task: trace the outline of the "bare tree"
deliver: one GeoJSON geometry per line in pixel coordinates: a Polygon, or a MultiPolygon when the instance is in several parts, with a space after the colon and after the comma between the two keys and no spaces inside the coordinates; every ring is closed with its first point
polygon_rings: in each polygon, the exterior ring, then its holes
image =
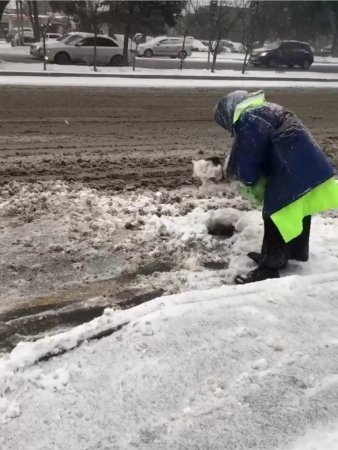
{"type": "Polygon", "coordinates": [[[43,44],[43,56],[44,54],[43,60],[44,70],[45,72],[47,67],[46,48],[46,37],[49,30],[49,28],[52,23],[54,16],[54,15],[52,12],[49,16],[46,24],[41,24],[40,29],[41,27],[41,32],[43,44]]]}
{"type": "Polygon", "coordinates": [[[37,42],[40,41],[41,37],[40,28],[38,6],[37,1],[28,1],[28,10],[34,34],[34,38],[37,42]]]}
{"type": "Polygon", "coordinates": [[[242,43],[245,50],[245,57],[243,63],[242,69],[242,73],[244,74],[248,64],[250,56],[254,47],[255,41],[257,40],[259,33],[261,20],[264,13],[263,6],[263,2],[257,1],[251,1],[247,9],[247,13],[242,15],[242,43]]]}
{"type": "Polygon", "coordinates": [[[1,24],[2,16],[7,6],[10,2],[9,0],[5,1],[4,0],[0,0],[0,22],[1,24]]]}
{"type": "Polygon", "coordinates": [[[132,55],[132,65],[133,71],[135,71],[136,65],[136,58],[138,50],[138,47],[141,42],[143,38],[143,37],[142,33],[136,33],[132,41],[131,47],[134,41],[135,47],[131,49],[132,55]]]}
{"type": "MultiPolygon", "coordinates": [[[[17,0],[16,3],[17,26],[17,28],[19,45],[23,45],[24,41],[23,19],[23,9],[22,0],[17,0]]],[[[14,44],[12,43],[12,45],[16,45],[14,44]]]]}
{"type": "MultiPolygon", "coordinates": [[[[211,72],[214,73],[216,65],[217,57],[220,51],[221,40],[226,37],[229,32],[241,16],[243,12],[241,7],[234,8],[234,6],[230,9],[227,1],[216,1],[212,0],[210,3],[210,33],[209,50],[212,56],[212,61],[211,72]]],[[[210,55],[207,62],[209,66],[210,55]]]]}
{"type": "Polygon", "coordinates": [[[93,21],[94,41],[94,47],[93,49],[94,53],[93,57],[94,71],[97,72],[97,45],[98,25],[98,9],[100,4],[99,0],[95,0],[95,2],[93,14],[93,21]]]}
{"type": "Polygon", "coordinates": [[[130,40],[135,34],[140,32],[145,34],[162,33],[166,30],[167,26],[172,27],[176,24],[176,21],[185,3],[177,0],[165,1],[140,1],[122,0],[117,1],[105,0],[105,3],[109,5],[112,25],[111,32],[118,33],[122,33],[124,37],[123,65],[128,65],[129,57],[129,46],[130,40]]]}
{"type": "Polygon", "coordinates": [[[200,6],[199,2],[195,0],[191,0],[186,3],[185,9],[181,13],[177,21],[176,27],[179,32],[183,38],[182,48],[179,53],[180,63],[180,70],[184,69],[183,68],[184,61],[187,55],[186,46],[186,42],[189,32],[191,28],[198,20],[198,10],[200,6]]]}

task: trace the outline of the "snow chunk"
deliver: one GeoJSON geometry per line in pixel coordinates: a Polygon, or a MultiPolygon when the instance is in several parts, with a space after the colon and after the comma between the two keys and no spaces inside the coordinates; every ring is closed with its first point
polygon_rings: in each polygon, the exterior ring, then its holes
{"type": "Polygon", "coordinates": [[[263,371],[267,370],[268,366],[268,363],[266,359],[264,358],[262,358],[256,361],[251,364],[251,367],[256,370],[263,371]]]}

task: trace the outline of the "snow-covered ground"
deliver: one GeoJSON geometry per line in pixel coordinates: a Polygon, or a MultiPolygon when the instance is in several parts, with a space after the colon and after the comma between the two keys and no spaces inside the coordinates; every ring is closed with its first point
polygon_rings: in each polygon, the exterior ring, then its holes
{"type": "MultiPolygon", "coordinates": [[[[179,68],[173,69],[153,69],[136,67],[134,72],[132,67],[98,67],[96,74],[93,70],[93,67],[80,65],[69,65],[65,66],[52,64],[48,64],[46,72],[51,73],[74,74],[72,73],[85,74],[93,74],[99,76],[103,74],[138,76],[139,75],[154,77],[159,76],[178,77],[182,76],[197,77],[229,77],[248,78],[246,77],[269,78],[278,77],[286,80],[290,78],[303,80],[322,79],[338,81],[338,73],[324,73],[297,71],[288,71],[280,70],[276,71],[264,70],[248,70],[243,74],[237,70],[218,70],[214,73],[206,69],[189,69],[179,70],[179,68]]],[[[0,65],[0,70],[22,73],[23,72],[44,72],[43,64],[13,63],[2,62],[0,65]]]]}
{"type": "Polygon", "coordinates": [[[180,199],[172,203],[164,193],[107,195],[79,187],[73,193],[59,182],[57,190],[48,182],[43,188],[13,186],[1,206],[3,217],[30,218],[27,225],[40,232],[45,220],[56,218],[69,230],[69,236],[65,246],[75,247],[80,244],[99,249],[117,236],[120,246],[134,246],[159,255],[166,253],[179,262],[178,269],[165,278],[182,293],[162,297],[125,311],[107,309],[102,317],[58,335],[42,339],[34,343],[21,343],[11,353],[0,358],[0,445],[3,450],[56,449],[73,449],[203,449],[335,450],[337,441],[338,401],[338,308],[336,299],[338,286],[338,220],[333,212],[314,219],[311,240],[311,260],[306,263],[291,263],[280,279],[244,286],[229,286],[235,273],[248,270],[254,266],[245,255],[248,251],[258,249],[262,236],[262,225],[259,211],[244,210],[249,207],[236,193],[221,186],[202,186],[199,190],[182,193],[180,199]],[[235,223],[236,233],[231,237],[222,241],[206,233],[208,221],[222,218],[235,223]],[[120,232],[127,218],[138,225],[133,239],[122,240],[120,232]],[[208,270],[204,263],[208,254],[227,265],[219,270],[208,270]],[[66,352],[44,362],[39,360],[61,352],[66,352]],[[91,340],[112,332],[108,337],[91,340]]]}
{"type": "Polygon", "coordinates": [[[81,86],[131,88],[149,88],[174,89],[223,88],[241,88],[245,89],[258,88],[283,88],[336,89],[338,88],[338,81],[333,80],[328,82],[316,81],[299,81],[287,80],[283,81],[261,80],[246,80],[245,78],[233,80],[215,80],[209,79],[205,80],[197,79],[193,80],[189,79],[156,79],[152,78],[146,79],[95,77],[76,77],[72,76],[56,77],[34,76],[0,76],[0,85],[11,86],[81,86]]]}

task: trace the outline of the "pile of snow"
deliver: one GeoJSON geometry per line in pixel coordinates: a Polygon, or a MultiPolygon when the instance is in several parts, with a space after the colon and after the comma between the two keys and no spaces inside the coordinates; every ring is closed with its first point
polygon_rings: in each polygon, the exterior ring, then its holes
{"type": "MultiPolygon", "coordinates": [[[[213,268],[208,271],[208,286],[215,286],[231,280],[234,274],[227,271],[231,244],[215,238],[207,232],[209,225],[217,210],[222,211],[224,216],[231,215],[234,207],[248,210],[251,206],[241,198],[233,186],[205,184],[199,188],[195,187],[177,191],[156,192],[140,190],[133,193],[110,194],[85,187],[79,184],[71,184],[59,181],[47,181],[27,184],[13,182],[1,188],[0,217],[7,232],[0,236],[0,244],[7,257],[2,270],[8,270],[8,265],[18,266],[18,254],[25,255],[26,259],[25,264],[31,266],[38,264],[34,255],[45,255],[58,253],[60,257],[67,254],[81,256],[81,260],[87,256],[111,255],[111,271],[118,265],[119,271],[128,269],[130,273],[137,272],[138,268],[151,261],[168,261],[172,271],[161,273],[155,272],[151,279],[152,285],[169,293],[190,289],[205,281],[205,268],[211,264],[213,268]],[[213,269],[216,263],[218,270],[213,269]],[[10,226],[15,221],[15,227],[10,226]],[[11,242],[15,242],[14,248],[11,242]]],[[[238,214],[233,222],[241,222],[238,214]]],[[[16,282],[16,290],[21,288],[16,282]]],[[[80,276],[75,274],[78,281],[80,276]]]]}
{"type": "MultiPolygon", "coordinates": [[[[226,183],[205,183],[200,187],[178,192],[173,191],[163,192],[140,191],[113,195],[78,185],[72,185],[59,181],[30,183],[13,183],[1,189],[0,216],[10,224],[15,218],[16,227],[7,228],[0,240],[1,246],[8,255],[12,253],[16,264],[17,252],[29,244],[32,253],[45,254],[51,252],[92,254],[113,253],[125,259],[131,273],[149,259],[173,262],[172,272],[154,274],[152,281],[154,288],[160,288],[169,293],[218,286],[231,283],[238,272],[245,272],[253,267],[252,262],[246,257],[246,253],[253,250],[259,251],[262,237],[262,220],[260,211],[250,211],[251,205],[242,199],[233,185],[226,183]],[[234,234],[226,240],[215,237],[211,231],[218,224],[227,228],[233,224],[234,234]],[[17,242],[15,249],[9,243],[17,242]]],[[[338,269],[338,242],[335,219],[329,216],[314,219],[314,226],[318,231],[312,234],[313,253],[311,263],[301,264],[293,263],[284,273],[310,274],[338,269]],[[323,258],[328,267],[322,265],[323,258]]]]}
{"type": "Polygon", "coordinates": [[[223,179],[223,170],[221,162],[218,158],[213,158],[205,160],[207,159],[194,160],[192,161],[193,165],[193,176],[198,179],[204,184],[212,181],[217,183],[223,179]]]}

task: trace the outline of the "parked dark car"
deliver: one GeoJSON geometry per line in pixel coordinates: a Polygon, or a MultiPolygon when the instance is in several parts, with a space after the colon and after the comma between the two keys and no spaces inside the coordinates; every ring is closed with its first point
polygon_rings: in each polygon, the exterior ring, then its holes
{"type": "Polygon", "coordinates": [[[303,69],[307,70],[312,64],[314,60],[313,55],[313,51],[309,44],[297,41],[282,41],[274,44],[266,44],[264,47],[256,49],[252,52],[249,62],[255,66],[265,66],[273,68],[285,65],[291,68],[295,66],[299,66],[303,69]]]}

